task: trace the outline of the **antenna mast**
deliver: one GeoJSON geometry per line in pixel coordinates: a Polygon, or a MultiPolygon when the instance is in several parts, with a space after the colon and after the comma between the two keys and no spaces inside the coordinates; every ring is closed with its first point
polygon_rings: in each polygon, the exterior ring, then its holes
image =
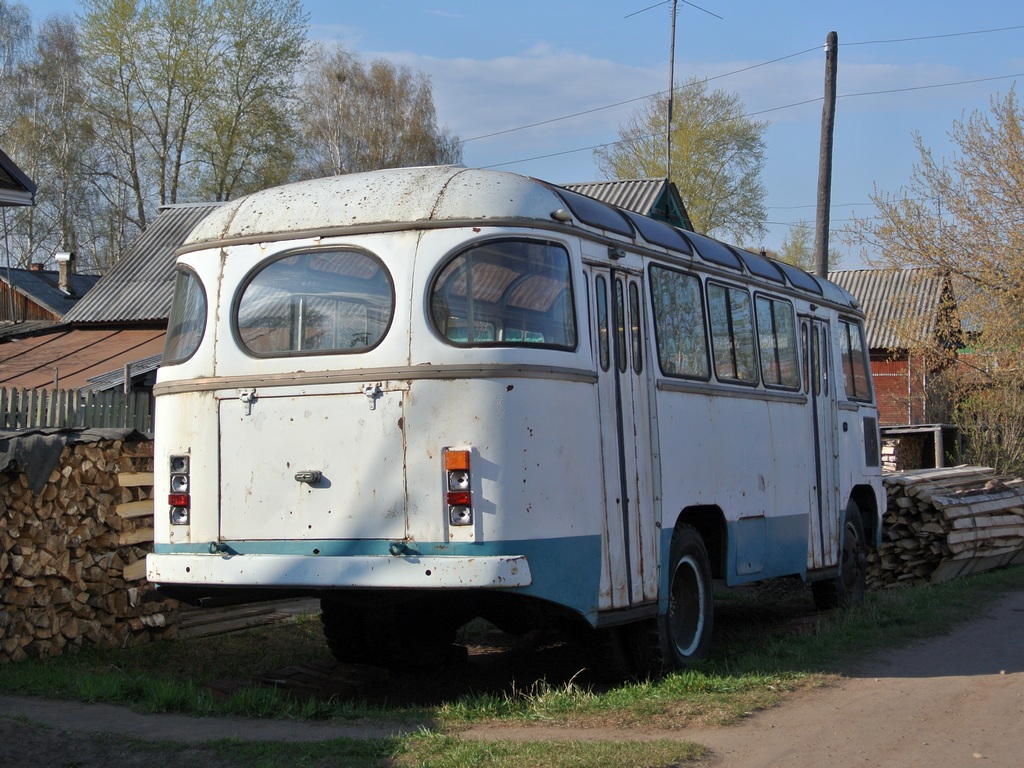
{"type": "Polygon", "coordinates": [[[665,169],[666,185],[670,184],[671,170],[671,138],[674,92],[674,67],[676,32],[677,4],[678,0],[672,0],[672,6],[670,60],[669,87],[666,132],[666,148],[665,169]]]}

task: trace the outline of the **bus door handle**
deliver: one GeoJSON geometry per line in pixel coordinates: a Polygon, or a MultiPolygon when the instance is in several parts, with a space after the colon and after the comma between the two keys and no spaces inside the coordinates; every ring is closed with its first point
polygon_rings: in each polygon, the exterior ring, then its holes
{"type": "Polygon", "coordinates": [[[322,473],[318,470],[309,470],[305,471],[300,471],[295,473],[294,477],[297,482],[312,484],[318,483],[322,478],[322,473]]]}

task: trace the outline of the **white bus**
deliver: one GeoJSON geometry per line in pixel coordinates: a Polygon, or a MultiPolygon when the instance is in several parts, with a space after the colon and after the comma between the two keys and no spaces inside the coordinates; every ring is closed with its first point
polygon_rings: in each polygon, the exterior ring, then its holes
{"type": "Polygon", "coordinates": [[[167,344],[156,388],[155,493],[161,501],[147,574],[167,594],[190,600],[298,593],[320,596],[327,642],[340,660],[381,660],[423,644],[451,642],[457,627],[478,615],[509,631],[559,623],[588,626],[612,648],[628,649],[633,669],[654,670],[684,666],[707,655],[712,625],[712,579],[732,586],[789,574],[805,579],[824,608],[854,602],[863,594],[866,550],[879,540],[883,504],[877,419],[859,305],[847,291],[795,268],[522,175],[460,167],[429,167],[337,176],[271,188],[225,204],[197,226],[180,250],[167,344]]]}

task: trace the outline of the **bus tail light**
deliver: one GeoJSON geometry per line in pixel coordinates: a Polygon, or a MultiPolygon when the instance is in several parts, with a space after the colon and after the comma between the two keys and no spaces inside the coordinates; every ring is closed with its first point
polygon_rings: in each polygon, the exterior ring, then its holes
{"type": "Polygon", "coordinates": [[[189,456],[170,456],[170,476],[168,500],[170,525],[188,525],[190,521],[190,467],[189,456]]]}
{"type": "Polygon", "coordinates": [[[470,450],[444,450],[444,463],[446,475],[446,502],[449,524],[455,526],[467,526],[473,524],[470,464],[470,450]]]}

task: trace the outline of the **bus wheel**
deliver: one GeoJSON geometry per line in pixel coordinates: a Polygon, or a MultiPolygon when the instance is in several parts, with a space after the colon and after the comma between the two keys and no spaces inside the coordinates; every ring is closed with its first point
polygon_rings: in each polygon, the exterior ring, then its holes
{"type": "Polygon", "coordinates": [[[668,565],[670,569],[668,607],[666,614],[635,626],[634,640],[641,673],[656,674],[673,669],[684,668],[707,658],[710,648],[713,620],[713,598],[710,562],[704,542],[697,530],[690,525],[680,525],[673,534],[668,565]]]}
{"type": "Polygon", "coordinates": [[[668,660],[673,667],[680,668],[706,658],[709,652],[713,620],[713,595],[710,562],[702,537],[693,526],[682,525],[674,532],[671,546],[668,612],[661,620],[667,642],[668,660]]]}
{"type": "Polygon", "coordinates": [[[837,576],[826,580],[812,583],[811,587],[815,605],[818,610],[842,609],[860,603],[863,599],[866,588],[867,555],[863,522],[859,509],[852,504],[847,510],[842,535],[839,572],[837,576]]]}
{"type": "Polygon", "coordinates": [[[333,656],[340,662],[355,663],[370,661],[370,655],[364,627],[364,616],[362,611],[354,606],[342,603],[325,597],[321,599],[321,621],[328,646],[333,656]]]}

